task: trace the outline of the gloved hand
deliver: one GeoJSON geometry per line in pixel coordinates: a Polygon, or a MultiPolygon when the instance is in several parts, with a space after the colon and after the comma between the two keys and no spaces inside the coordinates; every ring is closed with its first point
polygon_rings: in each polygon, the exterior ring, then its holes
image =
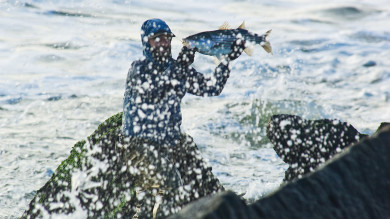
{"type": "Polygon", "coordinates": [[[231,48],[231,52],[232,53],[228,54],[227,61],[232,61],[238,58],[242,53],[246,47],[245,46],[245,41],[242,39],[238,39],[232,44],[231,48]]]}
{"type": "Polygon", "coordinates": [[[177,58],[177,61],[182,65],[187,66],[191,65],[194,61],[195,53],[197,50],[197,48],[191,49],[185,46],[183,46],[183,47],[177,58]]]}

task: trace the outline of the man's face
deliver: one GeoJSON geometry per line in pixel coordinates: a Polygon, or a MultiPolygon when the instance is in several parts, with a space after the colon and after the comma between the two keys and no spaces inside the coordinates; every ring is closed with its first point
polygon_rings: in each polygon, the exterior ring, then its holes
{"type": "Polygon", "coordinates": [[[171,56],[171,43],[172,37],[168,35],[163,34],[153,37],[149,38],[148,41],[151,47],[151,52],[154,59],[160,62],[164,62],[168,61],[171,56]]]}

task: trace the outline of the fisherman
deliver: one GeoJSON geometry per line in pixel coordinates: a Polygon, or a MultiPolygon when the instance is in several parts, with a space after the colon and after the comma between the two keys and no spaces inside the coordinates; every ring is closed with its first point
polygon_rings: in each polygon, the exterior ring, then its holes
{"type": "Polygon", "coordinates": [[[202,160],[196,145],[181,132],[182,117],[180,104],[183,97],[188,93],[199,96],[218,96],[222,91],[230,74],[229,62],[234,60],[240,56],[244,48],[244,42],[240,40],[233,44],[231,53],[216,68],[213,75],[215,80],[200,73],[190,66],[194,61],[196,49],[189,49],[184,45],[176,60],[172,58],[171,49],[171,40],[175,36],[167,24],[162,19],[151,19],[144,22],[141,29],[141,37],[143,48],[143,58],[132,63],[127,75],[124,99],[122,131],[123,135],[132,138],[140,138],[147,139],[159,145],[156,151],[168,162],[173,163],[173,173],[179,180],[176,185],[159,185],[160,188],[175,187],[190,185],[192,196],[188,202],[214,192],[224,190],[222,186],[202,160]],[[200,173],[200,177],[195,176],[200,173]]]}

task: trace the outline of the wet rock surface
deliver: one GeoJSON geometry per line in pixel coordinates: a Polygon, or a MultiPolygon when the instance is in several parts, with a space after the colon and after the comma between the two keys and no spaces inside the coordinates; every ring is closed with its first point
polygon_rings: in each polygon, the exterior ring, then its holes
{"type": "Polygon", "coordinates": [[[194,218],[192,219],[206,218],[215,219],[219,218],[234,219],[243,219],[252,218],[255,214],[252,209],[248,207],[242,199],[232,191],[227,191],[211,196],[205,197],[199,200],[192,203],[184,208],[177,214],[170,217],[168,219],[194,218]]]}
{"type": "Polygon", "coordinates": [[[113,116],[100,125],[96,131],[88,138],[88,143],[84,140],[76,143],[72,149],[68,158],[61,163],[47,183],[42,188],[38,190],[36,195],[30,203],[29,207],[22,218],[32,218],[48,216],[54,214],[61,215],[65,215],[79,211],[81,206],[82,212],[78,212],[79,216],[91,217],[94,215],[104,215],[108,217],[112,217],[119,213],[126,215],[130,215],[135,213],[135,184],[125,182],[134,182],[136,178],[120,170],[127,164],[121,160],[116,152],[120,150],[121,146],[121,141],[119,133],[121,122],[121,114],[113,116]],[[127,209],[122,209],[120,205],[133,206],[127,209]],[[107,165],[103,165],[102,160],[105,160],[107,165]]]}
{"type": "MultiPolygon", "coordinates": [[[[273,130],[274,138],[280,142],[279,147],[293,147],[296,153],[285,154],[284,161],[301,161],[301,168],[307,167],[309,163],[299,160],[299,155],[310,156],[327,159],[340,153],[315,172],[309,169],[301,179],[294,177],[289,178],[290,183],[285,184],[277,191],[248,206],[241,197],[230,191],[211,196],[213,193],[224,190],[220,183],[211,173],[211,169],[205,166],[192,138],[183,134],[179,148],[168,149],[142,139],[129,139],[122,136],[120,130],[123,115],[119,113],[106,120],[87,140],[76,143],[67,159],[61,163],[49,181],[38,191],[22,218],[35,218],[66,215],[73,215],[86,218],[131,218],[136,213],[141,218],[151,218],[157,197],[162,197],[157,214],[158,218],[163,218],[176,212],[189,203],[181,212],[169,218],[386,218],[390,217],[390,132],[389,123],[382,123],[375,135],[370,138],[360,134],[351,125],[334,120],[324,120],[308,121],[296,116],[286,115],[277,115],[272,117],[268,131],[273,130]],[[316,147],[325,147],[330,150],[324,154],[320,151],[312,150],[312,143],[318,143],[316,147]],[[179,165],[173,166],[166,158],[179,165]]],[[[312,168],[316,168],[320,163],[316,163],[312,168]]]]}
{"type": "Polygon", "coordinates": [[[239,197],[232,192],[228,192],[211,197],[204,198],[186,207],[179,213],[169,219],[194,218],[204,218],[213,219],[222,218],[226,219],[241,218],[336,218],[390,218],[390,126],[385,126],[372,137],[362,139],[359,143],[353,144],[327,163],[320,169],[301,178],[285,184],[281,188],[252,204],[248,205],[243,204],[239,197]],[[205,207],[203,211],[199,210],[201,206],[205,207]]]}
{"type": "Polygon", "coordinates": [[[284,162],[290,165],[285,174],[284,181],[290,181],[313,171],[323,163],[341,151],[346,147],[367,136],[359,133],[351,124],[337,120],[324,119],[318,120],[306,120],[294,115],[280,114],[271,116],[267,129],[267,136],[274,145],[274,149],[284,162]]]}
{"type": "Polygon", "coordinates": [[[210,168],[205,165],[195,144],[190,136],[183,134],[178,147],[166,148],[144,139],[126,138],[121,135],[122,113],[118,113],[105,121],[98,128],[86,141],[81,141],[75,144],[68,158],[61,163],[49,181],[38,191],[21,218],[35,218],[72,215],[83,218],[116,218],[121,217],[130,218],[137,214],[139,218],[151,218],[158,196],[161,200],[158,210],[155,214],[163,217],[178,211],[184,205],[201,197],[224,190],[218,179],[214,178],[210,168]]]}

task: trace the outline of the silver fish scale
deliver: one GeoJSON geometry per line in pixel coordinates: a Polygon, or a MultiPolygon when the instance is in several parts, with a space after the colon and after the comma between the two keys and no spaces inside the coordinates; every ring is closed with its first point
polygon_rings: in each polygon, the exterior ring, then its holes
{"type": "Polygon", "coordinates": [[[231,52],[231,48],[236,39],[242,38],[246,41],[254,42],[258,41],[259,36],[256,34],[250,34],[247,30],[241,29],[231,29],[229,30],[219,30],[203,32],[188,37],[182,40],[192,48],[197,48],[200,53],[207,55],[215,56],[220,57],[228,54],[231,52]]]}

